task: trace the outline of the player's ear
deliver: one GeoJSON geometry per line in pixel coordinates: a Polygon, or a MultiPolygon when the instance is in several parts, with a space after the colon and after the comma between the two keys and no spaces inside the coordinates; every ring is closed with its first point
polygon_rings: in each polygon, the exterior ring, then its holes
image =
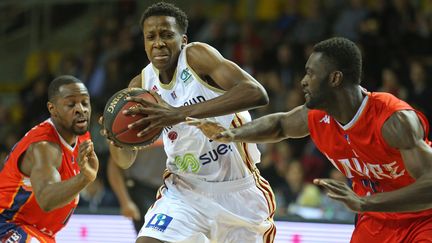
{"type": "Polygon", "coordinates": [[[52,117],[55,117],[56,115],[55,111],[55,107],[53,103],[49,101],[47,103],[47,107],[49,112],[52,117]]]}
{"type": "Polygon", "coordinates": [[[341,85],[343,78],[343,73],[340,71],[335,71],[330,74],[330,83],[332,87],[336,87],[340,85],[341,85]]]}
{"type": "Polygon", "coordinates": [[[182,37],[182,46],[181,44],[182,49],[186,46],[188,42],[188,38],[187,35],[183,34],[182,37]]]}

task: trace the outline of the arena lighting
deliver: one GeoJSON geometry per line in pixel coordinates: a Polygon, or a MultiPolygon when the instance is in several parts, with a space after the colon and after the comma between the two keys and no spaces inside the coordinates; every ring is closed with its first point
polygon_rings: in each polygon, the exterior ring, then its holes
{"type": "MultiPolygon", "coordinates": [[[[135,232],[130,220],[122,216],[116,215],[102,215],[76,214],[71,217],[67,226],[57,234],[57,242],[62,243],[131,243],[135,242],[135,232]]],[[[277,232],[275,243],[344,243],[349,242],[351,234],[353,230],[353,225],[347,224],[335,224],[277,221],[276,220],[277,232]]]]}

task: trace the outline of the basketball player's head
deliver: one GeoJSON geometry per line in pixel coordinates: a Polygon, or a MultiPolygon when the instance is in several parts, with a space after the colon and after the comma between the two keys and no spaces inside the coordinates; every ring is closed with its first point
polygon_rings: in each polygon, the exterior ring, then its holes
{"type": "Polygon", "coordinates": [[[167,70],[175,68],[179,54],[183,46],[187,44],[187,38],[186,34],[188,25],[188,20],[186,14],[177,7],[169,3],[163,2],[159,2],[148,7],[143,14],[140,22],[143,33],[145,50],[148,58],[158,70],[167,70]]]}
{"type": "Polygon", "coordinates": [[[345,38],[335,37],[320,42],[314,46],[313,51],[306,64],[306,73],[302,81],[302,85],[304,88],[306,100],[306,106],[309,108],[319,109],[327,106],[327,102],[331,101],[334,92],[344,87],[354,86],[359,85],[361,81],[362,59],[359,48],[351,41],[345,38]]]}
{"type": "Polygon", "coordinates": [[[91,111],[90,99],[88,91],[82,81],[72,76],[64,75],[56,78],[51,82],[48,88],[48,101],[47,106],[53,120],[59,132],[66,132],[75,135],[81,135],[88,131],[90,119],[91,111]]]}

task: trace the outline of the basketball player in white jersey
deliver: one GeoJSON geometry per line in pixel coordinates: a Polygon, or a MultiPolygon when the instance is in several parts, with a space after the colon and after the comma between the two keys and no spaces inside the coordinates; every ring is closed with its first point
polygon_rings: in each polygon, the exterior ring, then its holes
{"type": "MultiPolygon", "coordinates": [[[[214,119],[227,128],[240,126],[251,119],[249,113],[245,110],[268,104],[268,98],[265,90],[255,79],[232,62],[222,57],[218,51],[204,43],[187,43],[187,17],[183,11],[170,4],[162,2],[153,5],[146,9],[141,20],[145,49],[150,62],[131,82],[129,87],[140,87],[158,93],[158,104],[152,104],[138,98],[130,98],[144,107],[128,110],[127,115],[146,114],[147,117],[129,125],[133,127],[149,122],[152,124],[139,133],[138,136],[155,127],[164,127],[162,136],[167,157],[167,169],[164,175],[164,186],[160,189],[155,203],[145,216],[145,222],[137,238],[137,243],[169,242],[193,242],[246,243],[273,242],[276,230],[272,220],[275,207],[274,196],[268,182],[261,177],[255,165],[260,160],[260,154],[255,144],[237,143],[221,143],[207,139],[197,128],[183,124],[187,117],[214,119]]],[[[114,160],[121,168],[128,168],[136,157],[136,150],[116,147],[111,141],[110,149],[114,160]]]]}

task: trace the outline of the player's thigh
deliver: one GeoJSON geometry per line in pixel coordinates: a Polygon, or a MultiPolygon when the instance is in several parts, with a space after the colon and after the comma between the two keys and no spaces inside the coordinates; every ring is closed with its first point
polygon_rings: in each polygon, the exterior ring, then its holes
{"type": "Polygon", "coordinates": [[[142,236],[144,237],[138,237],[136,241],[136,243],[163,243],[163,242],[153,238],[149,237],[142,236]]]}
{"type": "Polygon", "coordinates": [[[12,223],[6,223],[2,222],[4,223],[0,223],[0,242],[10,242],[17,243],[36,242],[40,242],[34,238],[36,237],[30,234],[30,233],[26,231],[22,228],[12,223]]]}
{"type": "Polygon", "coordinates": [[[250,243],[254,243],[273,242],[276,232],[274,222],[268,221],[263,223],[252,228],[250,227],[239,226],[235,226],[231,224],[222,224],[224,225],[218,224],[218,230],[213,232],[212,239],[217,239],[217,242],[232,243],[240,243],[244,242],[250,243]]]}
{"type": "Polygon", "coordinates": [[[190,205],[181,200],[164,196],[156,202],[152,208],[145,214],[145,222],[138,235],[138,237],[147,237],[157,239],[165,242],[179,242],[194,236],[199,233],[206,235],[208,235],[209,229],[208,217],[197,211],[190,205]]]}

